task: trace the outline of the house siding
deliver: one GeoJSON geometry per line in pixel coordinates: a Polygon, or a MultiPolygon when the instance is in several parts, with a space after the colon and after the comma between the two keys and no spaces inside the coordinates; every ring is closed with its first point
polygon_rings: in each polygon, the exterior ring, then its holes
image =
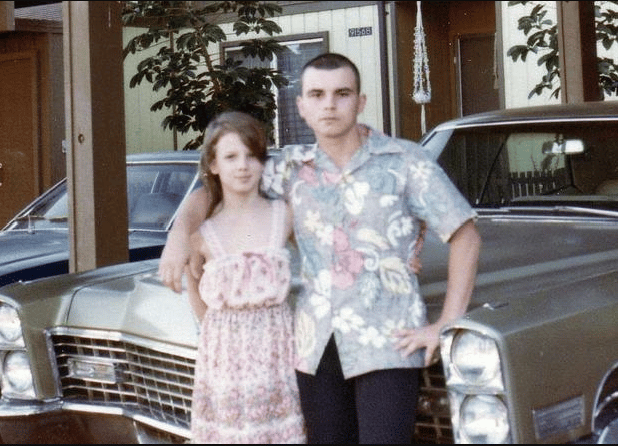
{"type": "MultiPolygon", "coordinates": [[[[146,52],[133,55],[129,54],[124,61],[125,124],[126,132],[126,153],[137,153],[170,150],[174,149],[173,132],[162,128],[162,123],[165,117],[172,112],[168,108],[157,111],[150,111],[151,105],[164,97],[165,90],[161,88],[160,92],[153,92],[151,84],[145,81],[133,88],[129,88],[131,79],[137,72],[137,64],[144,59],[146,52]]],[[[123,45],[143,31],[141,28],[123,27],[123,45]]],[[[193,136],[187,134],[183,135],[178,134],[178,148],[181,149],[193,136]]]]}

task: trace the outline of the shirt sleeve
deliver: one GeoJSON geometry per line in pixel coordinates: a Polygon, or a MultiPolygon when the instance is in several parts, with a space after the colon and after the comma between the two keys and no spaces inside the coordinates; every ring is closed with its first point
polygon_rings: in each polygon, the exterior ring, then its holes
{"type": "Polygon", "coordinates": [[[406,196],[407,202],[410,212],[426,222],[428,227],[436,233],[444,243],[448,242],[452,235],[468,220],[477,218],[477,214],[438,164],[419,151],[415,151],[408,164],[407,169],[406,196]]]}

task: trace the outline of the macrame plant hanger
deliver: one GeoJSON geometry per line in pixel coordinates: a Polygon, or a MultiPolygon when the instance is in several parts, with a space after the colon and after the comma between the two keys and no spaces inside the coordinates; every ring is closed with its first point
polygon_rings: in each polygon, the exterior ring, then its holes
{"type": "Polygon", "coordinates": [[[416,24],[414,36],[414,82],[412,98],[417,103],[421,105],[421,128],[422,134],[426,133],[425,105],[431,101],[431,87],[429,79],[429,71],[427,49],[425,39],[425,34],[422,21],[421,6],[421,1],[417,1],[417,9],[416,24]]]}

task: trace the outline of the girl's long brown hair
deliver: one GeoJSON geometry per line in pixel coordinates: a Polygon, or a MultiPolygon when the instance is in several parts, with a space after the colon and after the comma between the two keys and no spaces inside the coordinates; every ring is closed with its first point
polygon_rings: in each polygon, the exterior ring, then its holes
{"type": "Polygon", "coordinates": [[[203,143],[201,147],[200,174],[204,185],[210,193],[211,199],[205,218],[211,217],[216,207],[223,199],[223,191],[219,176],[212,173],[210,167],[216,156],[216,145],[222,136],[228,133],[235,133],[239,135],[242,141],[262,164],[266,163],[267,155],[267,138],[262,124],[256,119],[245,113],[233,111],[222,113],[210,122],[206,129],[203,143]]]}

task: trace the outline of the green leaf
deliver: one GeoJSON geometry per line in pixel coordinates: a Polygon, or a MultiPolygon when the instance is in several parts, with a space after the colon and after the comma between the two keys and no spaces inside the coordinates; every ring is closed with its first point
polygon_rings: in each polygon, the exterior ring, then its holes
{"type": "Polygon", "coordinates": [[[233,26],[233,29],[236,35],[247,34],[251,31],[251,27],[245,23],[241,22],[235,22],[233,26]]]}
{"type": "Polygon", "coordinates": [[[524,62],[529,51],[528,47],[524,45],[516,45],[512,47],[507,51],[507,56],[512,58],[515,63],[520,57],[524,62]]]}

